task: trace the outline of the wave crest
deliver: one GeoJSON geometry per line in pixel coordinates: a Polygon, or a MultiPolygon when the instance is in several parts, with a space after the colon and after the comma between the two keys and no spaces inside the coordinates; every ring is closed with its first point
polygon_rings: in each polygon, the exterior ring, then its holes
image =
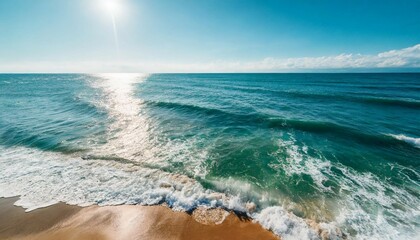
{"type": "Polygon", "coordinates": [[[418,148],[420,148],[420,138],[409,137],[405,135],[401,134],[397,135],[391,134],[388,135],[398,140],[403,141],[412,145],[418,148]]]}

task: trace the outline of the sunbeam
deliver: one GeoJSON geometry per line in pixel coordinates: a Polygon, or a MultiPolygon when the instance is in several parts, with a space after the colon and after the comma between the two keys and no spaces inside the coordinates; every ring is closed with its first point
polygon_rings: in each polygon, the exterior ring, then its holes
{"type": "Polygon", "coordinates": [[[120,49],[118,37],[117,25],[116,21],[116,17],[120,12],[121,14],[122,8],[121,1],[119,0],[102,0],[101,3],[104,9],[111,17],[113,29],[114,38],[116,54],[117,54],[117,60],[119,60],[120,53],[120,49]]]}

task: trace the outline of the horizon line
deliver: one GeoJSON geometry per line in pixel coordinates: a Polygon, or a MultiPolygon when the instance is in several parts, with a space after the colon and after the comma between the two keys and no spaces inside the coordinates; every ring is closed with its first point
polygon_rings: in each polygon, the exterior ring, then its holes
{"type": "Polygon", "coordinates": [[[222,72],[224,71],[218,72],[140,72],[142,71],[136,72],[131,72],[133,71],[127,72],[122,71],[120,72],[105,72],[107,71],[101,72],[0,72],[0,75],[4,75],[35,74],[91,74],[382,74],[402,74],[406,73],[413,74],[420,73],[420,69],[417,68],[412,71],[397,71],[399,70],[393,71],[303,71],[301,72],[297,71],[283,72],[279,71],[267,72],[241,72],[243,71],[235,72],[222,72]]]}

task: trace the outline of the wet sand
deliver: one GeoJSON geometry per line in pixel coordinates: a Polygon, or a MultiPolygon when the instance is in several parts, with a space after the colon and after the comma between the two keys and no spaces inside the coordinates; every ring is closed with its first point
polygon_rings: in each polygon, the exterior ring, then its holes
{"type": "Polygon", "coordinates": [[[135,206],[127,205],[98,207],[100,206],[80,207],[61,203],[26,213],[23,208],[12,205],[19,198],[0,198],[0,239],[48,240],[59,239],[65,240],[75,239],[82,240],[93,239],[98,240],[107,239],[145,239],[149,240],[168,239],[174,240],[189,239],[268,239],[279,239],[270,232],[262,228],[259,224],[253,223],[251,219],[218,209],[210,210],[199,209],[190,214],[183,212],[176,212],[164,206],[135,206]]]}

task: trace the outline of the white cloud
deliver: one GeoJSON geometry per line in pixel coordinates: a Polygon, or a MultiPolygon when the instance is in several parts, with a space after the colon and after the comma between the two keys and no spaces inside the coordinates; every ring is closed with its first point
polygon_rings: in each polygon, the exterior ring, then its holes
{"type": "Polygon", "coordinates": [[[342,54],[334,56],[309,57],[293,58],[268,58],[258,61],[240,62],[242,61],[218,61],[203,63],[178,63],[162,62],[158,63],[154,62],[99,62],[95,61],[79,62],[25,62],[10,64],[0,64],[0,72],[287,72],[308,71],[325,70],[329,71],[340,70],[377,69],[390,69],[395,68],[416,69],[420,69],[420,44],[411,47],[379,53],[375,55],[351,54],[342,54]]]}
{"type": "Polygon", "coordinates": [[[415,45],[415,46],[398,50],[392,50],[387,52],[383,52],[376,55],[348,54],[342,54],[335,56],[312,57],[294,58],[282,59],[268,58],[262,61],[253,63],[253,67],[256,69],[267,70],[302,69],[343,69],[366,68],[420,68],[420,44],[415,45]]]}

